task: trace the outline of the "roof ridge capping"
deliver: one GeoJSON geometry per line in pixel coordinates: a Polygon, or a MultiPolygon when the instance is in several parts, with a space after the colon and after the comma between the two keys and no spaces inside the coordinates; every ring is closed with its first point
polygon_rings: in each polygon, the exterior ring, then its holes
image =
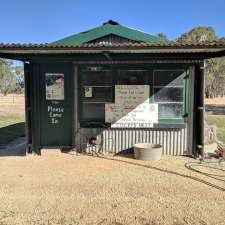
{"type": "Polygon", "coordinates": [[[135,28],[127,26],[121,25],[121,24],[117,22],[112,20],[108,20],[107,22],[103,23],[103,25],[108,25],[106,24],[115,25],[119,25],[126,28],[136,31],[140,32],[147,35],[155,37],[160,37],[157,35],[150,34],[140,29],[135,28]]]}
{"type": "Polygon", "coordinates": [[[103,26],[107,24],[116,25],[121,25],[119,23],[110,19],[111,20],[107,20],[109,21],[103,23],[103,26]]]}

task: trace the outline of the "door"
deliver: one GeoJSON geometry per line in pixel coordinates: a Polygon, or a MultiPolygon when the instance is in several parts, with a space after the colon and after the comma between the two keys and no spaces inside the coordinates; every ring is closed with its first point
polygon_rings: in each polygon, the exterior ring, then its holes
{"type": "Polygon", "coordinates": [[[41,121],[40,132],[40,138],[41,146],[58,147],[68,147],[72,146],[73,124],[73,80],[72,65],[68,63],[53,63],[51,64],[42,64],[40,67],[41,80],[40,81],[40,117],[41,121]]]}

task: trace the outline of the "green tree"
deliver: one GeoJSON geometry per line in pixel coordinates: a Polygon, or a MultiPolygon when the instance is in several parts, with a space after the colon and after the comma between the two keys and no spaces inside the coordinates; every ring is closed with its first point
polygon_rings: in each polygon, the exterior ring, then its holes
{"type": "MultiPolygon", "coordinates": [[[[210,59],[206,61],[207,66],[206,71],[206,83],[205,94],[207,98],[211,98],[224,95],[225,77],[225,59],[224,57],[222,58],[218,58],[210,59]]],[[[199,26],[195,28],[194,28],[188,32],[183,34],[178,38],[175,40],[178,42],[188,42],[197,43],[206,42],[210,42],[218,40],[225,41],[225,38],[218,39],[216,35],[215,30],[211,27],[207,27],[199,26]]]]}
{"type": "Polygon", "coordinates": [[[15,91],[16,93],[20,94],[24,92],[24,70],[22,66],[15,66],[14,68],[13,66],[13,71],[15,75],[16,80],[16,84],[15,91]]]}
{"type": "Polygon", "coordinates": [[[206,70],[206,84],[205,93],[207,98],[212,98],[220,96],[224,96],[225,94],[225,57],[220,57],[222,58],[216,58],[207,60],[206,65],[207,65],[206,70]]]}
{"type": "Polygon", "coordinates": [[[215,30],[211,27],[210,27],[199,26],[194,28],[188,32],[181,35],[176,41],[179,42],[195,42],[195,43],[207,41],[210,42],[214,41],[218,39],[216,35],[215,30]]]}
{"type": "Polygon", "coordinates": [[[156,34],[156,35],[161,38],[162,41],[166,42],[170,41],[169,40],[166,35],[167,34],[161,33],[160,33],[156,34]]]}
{"type": "Polygon", "coordinates": [[[0,59],[0,92],[5,95],[6,95],[10,92],[11,92],[15,89],[16,85],[16,80],[14,75],[13,74],[11,69],[12,65],[12,61],[10,60],[0,59]]]}

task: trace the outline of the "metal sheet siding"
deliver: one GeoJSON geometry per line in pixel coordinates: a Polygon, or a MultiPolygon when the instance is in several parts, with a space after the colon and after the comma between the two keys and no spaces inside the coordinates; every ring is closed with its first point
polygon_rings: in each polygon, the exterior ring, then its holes
{"type": "Polygon", "coordinates": [[[173,128],[167,129],[114,129],[92,128],[80,128],[76,136],[76,143],[83,151],[90,152],[100,152],[104,154],[109,153],[116,154],[124,150],[128,150],[130,148],[136,143],[143,142],[147,142],[159,144],[163,144],[163,154],[168,155],[181,155],[188,154],[187,147],[187,128],[171,129],[173,128]],[[87,143],[90,137],[97,137],[98,144],[95,146],[91,146],[87,143]]]}

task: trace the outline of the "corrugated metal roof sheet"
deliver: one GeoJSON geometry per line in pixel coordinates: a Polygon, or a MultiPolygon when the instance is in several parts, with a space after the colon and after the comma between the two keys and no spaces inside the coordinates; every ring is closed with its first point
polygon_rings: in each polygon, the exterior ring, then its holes
{"type": "Polygon", "coordinates": [[[132,40],[136,41],[145,42],[157,42],[166,41],[159,36],[155,36],[141,31],[124,26],[123,26],[118,23],[111,20],[108,21],[101,26],[73,35],[64,38],[57,41],[53,42],[53,44],[78,45],[80,44],[89,42],[96,39],[112,34],[132,40]]]}
{"type": "Polygon", "coordinates": [[[105,42],[97,43],[85,43],[77,45],[67,44],[51,44],[47,43],[41,44],[34,44],[30,43],[26,44],[16,43],[0,43],[0,48],[56,48],[54,49],[67,48],[75,49],[82,48],[100,48],[104,47],[119,48],[139,48],[143,47],[154,48],[207,48],[214,47],[212,48],[219,47],[225,47],[225,41],[204,42],[200,43],[186,42],[179,43],[181,42],[175,42],[171,41],[169,42],[164,43],[156,42],[145,42],[133,43],[129,42],[119,43],[109,43],[105,42]]]}
{"type": "Polygon", "coordinates": [[[105,51],[109,51],[111,53],[194,53],[212,53],[223,52],[223,55],[225,55],[225,41],[217,41],[213,42],[193,43],[190,42],[186,43],[171,42],[165,43],[147,43],[143,42],[137,43],[126,43],[114,44],[105,42],[99,43],[86,43],[78,45],[53,44],[17,44],[13,43],[9,44],[0,44],[0,53],[10,54],[8,53],[17,54],[60,54],[89,53],[100,53],[105,51]]]}

